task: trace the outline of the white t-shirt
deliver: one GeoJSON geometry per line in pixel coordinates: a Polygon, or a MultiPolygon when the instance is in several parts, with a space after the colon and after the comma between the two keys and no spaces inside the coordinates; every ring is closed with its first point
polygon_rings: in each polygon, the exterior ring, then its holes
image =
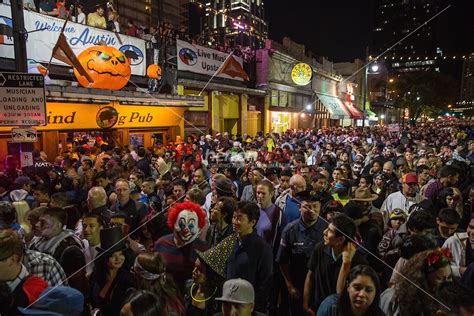
{"type": "Polygon", "coordinates": [[[86,24],[86,15],[82,12],[78,14],[77,19],[77,23],[82,24],[86,24]]]}

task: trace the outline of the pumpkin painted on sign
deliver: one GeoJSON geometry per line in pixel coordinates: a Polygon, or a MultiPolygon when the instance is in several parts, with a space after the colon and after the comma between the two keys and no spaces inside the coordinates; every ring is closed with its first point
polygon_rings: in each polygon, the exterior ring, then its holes
{"type": "Polygon", "coordinates": [[[122,89],[129,81],[131,74],[131,67],[128,58],[116,48],[109,46],[102,45],[89,47],[79,54],[78,59],[84,68],[95,82],[90,82],[75,69],[74,68],[74,73],[78,81],[83,87],[90,88],[117,90],[122,89]]]}
{"type": "Polygon", "coordinates": [[[152,64],[148,66],[147,71],[147,76],[152,79],[154,79],[161,80],[162,76],[162,71],[160,66],[156,64],[152,64]]]}

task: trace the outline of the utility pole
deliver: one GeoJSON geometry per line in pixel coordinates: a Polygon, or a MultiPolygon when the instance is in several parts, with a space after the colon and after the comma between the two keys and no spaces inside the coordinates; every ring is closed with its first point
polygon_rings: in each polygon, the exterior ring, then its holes
{"type": "MultiPolygon", "coordinates": [[[[28,73],[27,58],[26,41],[28,34],[24,25],[24,21],[23,0],[11,0],[11,13],[13,25],[14,52],[15,64],[15,71],[19,73],[28,73]]],[[[20,156],[20,163],[22,168],[28,167],[33,165],[32,150],[33,145],[30,143],[19,142],[20,156]]],[[[28,126],[21,126],[21,128],[28,128],[28,126]]]]}
{"type": "Polygon", "coordinates": [[[364,88],[363,97],[363,105],[362,103],[363,117],[362,128],[366,127],[365,126],[366,114],[366,106],[368,87],[367,73],[368,69],[367,70],[368,64],[368,56],[369,48],[367,45],[366,50],[366,51],[364,63],[366,65],[364,68],[364,77],[363,90],[364,88]]]}
{"type": "Polygon", "coordinates": [[[24,26],[24,22],[23,7],[22,0],[11,0],[11,10],[13,25],[14,50],[15,62],[15,70],[18,72],[27,72],[27,60],[26,43],[26,39],[27,33],[24,26]]]}

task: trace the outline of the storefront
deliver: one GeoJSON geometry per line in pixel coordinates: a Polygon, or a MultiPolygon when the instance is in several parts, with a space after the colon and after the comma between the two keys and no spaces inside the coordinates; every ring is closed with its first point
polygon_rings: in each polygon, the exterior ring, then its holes
{"type": "MultiPolygon", "coordinates": [[[[253,137],[261,129],[260,110],[263,106],[265,91],[261,90],[245,88],[236,84],[235,86],[216,82],[208,83],[206,88],[201,95],[204,96],[204,107],[191,109],[186,109],[185,116],[184,129],[186,135],[193,133],[197,135],[228,132],[233,135],[239,135],[247,134],[253,137]]],[[[190,96],[197,96],[207,83],[202,81],[187,79],[180,79],[178,91],[183,95],[190,96]]]]}
{"type": "Polygon", "coordinates": [[[323,94],[317,94],[318,99],[326,108],[330,115],[329,114],[330,119],[335,121],[333,125],[348,126],[352,125],[352,119],[350,113],[346,109],[343,104],[341,100],[336,96],[327,95],[323,94]]]}
{"type": "MultiPolygon", "coordinates": [[[[148,147],[158,142],[166,143],[175,140],[176,136],[184,137],[184,113],[187,108],[202,107],[204,102],[203,98],[190,98],[163,96],[159,98],[113,97],[114,101],[107,101],[104,95],[95,95],[95,102],[46,102],[47,126],[37,126],[38,140],[29,146],[45,151],[51,160],[59,154],[66,144],[78,139],[90,139],[99,136],[105,141],[114,145],[124,145],[131,144],[148,147]]],[[[4,159],[6,155],[18,154],[19,144],[11,142],[11,127],[0,127],[0,159],[4,159]]],[[[56,94],[48,91],[49,99],[54,99],[56,94]]],[[[63,99],[69,98],[65,94],[61,94],[63,99]]],[[[81,95],[84,99],[89,96],[81,95]]],[[[109,94],[108,99],[112,99],[109,94]]]]}
{"type": "Polygon", "coordinates": [[[249,77],[245,71],[242,58],[202,46],[192,44],[181,40],[177,40],[178,95],[202,95],[205,99],[205,104],[203,108],[186,110],[185,114],[186,118],[184,128],[186,134],[193,134],[197,135],[221,133],[226,132],[233,135],[249,134],[254,136],[258,129],[258,111],[254,100],[251,109],[248,104],[249,97],[264,97],[266,91],[248,88],[249,77]]]}

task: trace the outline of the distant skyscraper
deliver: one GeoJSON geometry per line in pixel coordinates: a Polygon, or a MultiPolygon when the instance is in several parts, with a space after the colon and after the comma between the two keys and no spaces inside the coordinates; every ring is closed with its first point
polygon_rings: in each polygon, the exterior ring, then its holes
{"type": "Polygon", "coordinates": [[[474,53],[472,53],[464,61],[462,81],[461,96],[460,100],[472,106],[474,99],[474,53]]]}
{"type": "Polygon", "coordinates": [[[156,14],[154,11],[153,16],[160,22],[165,22],[173,24],[177,28],[188,25],[188,8],[189,0],[152,0],[157,3],[156,8],[156,14]]]}
{"type": "Polygon", "coordinates": [[[264,3],[263,0],[207,0],[199,2],[203,4],[202,15],[202,28],[205,38],[211,41],[214,41],[220,44],[234,44],[258,48],[263,47],[265,40],[268,36],[268,26],[265,17],[264,3]]]}
{"type": "MultiPolygon", "coordinates": [[[[446,0],[374,0],[374,8],[372,36],[372,42],[370,48],[370,55],[374,57],[382,53],[394,44],[412,32],[444,8],[448,1],[446,0]]],[[[392,48],[384,55],[388,64],[394,72],[407,72],[425,70],[436,70],[436,66],[435,57],[443,55],[443,48],[437,46],[437,30],[439,26],[438,20],[435,20],[419,28],[420,29],[397,45],[392,48]]]]}

